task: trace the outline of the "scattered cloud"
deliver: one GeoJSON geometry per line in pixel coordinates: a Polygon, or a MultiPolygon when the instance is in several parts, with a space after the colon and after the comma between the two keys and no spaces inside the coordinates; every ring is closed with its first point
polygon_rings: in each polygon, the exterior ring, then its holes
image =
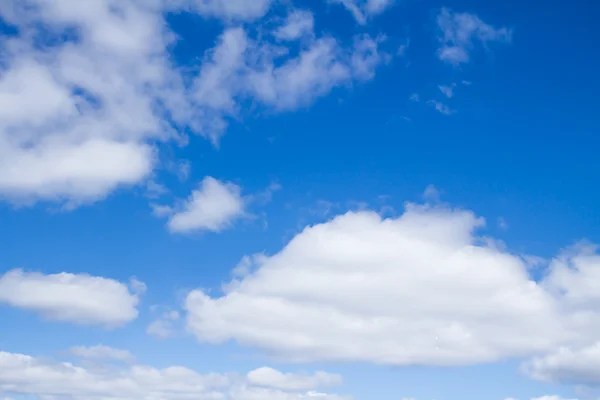
{"type": "Polygon", "coordinates": [[[466,13],[457,13],[444,7],[437,16],[437,22],[440,33],[439,39],[441,46],[438,50],[438,56],[440,60],[444,61],[456,66],[466,63],[470,60],[470,53],[477,42],[486,48],[490,42],[510,43],[512,39],[512,30],[505,27],[497,28],[487,24],[474,14],[466,13]]]}
{"type": "Polygon", "coordinates": [[[153,180],[151,180],[147,182],[146,187],[146,196],[149,198],[154,199],[158,198],[167,193],[168,193],[168,189],[163,185],[158,183],[153,180]]]}
{"type": "Polygon", "coordinates": [[[453,97],[454,93],[454,89],[456,85],[454,82],[453,84],[449,85],[439,85],[438,87],[440,91],[443,94],[449,99],[453,97]]]}
{"type": "Polygon", "coordinates": [[[176,207],[169,207],[159,206],[154,208],[155,215],[169,215],[167,226],[172,233],[182,233],[206,231],[218,232],[227,228],[237,219],[243,216],[245,212],[245,201],[241,194],[241,188],[233,183],[223,182],[211,177],[206,177],[201,183],[199,188],[193,191],[189,198],[176,207]]]}
{"type": "Polygon", "coordinates": [[[152,210],[153,215],[160,218],[167,217],[173,214],[173,209],[171,206],[165,205],[151,204],[150,206],[152,210]]]}
{"type": "Polygon", "coordinates": [[[3,61],[0,73],[0,196],[16,201],[27,203],[43,200],[66,201],[70,207],[100,199],[120,187],[136,184],[148,176],[156,163],[156,154],[153,143],[170,139],[177,134],[162,119],[170,107],[156,107],[158,102],[167,105],[176,102],[179,95],[177,91],[178,79],[171,69],[166,52],[170,40],[163,33],[163,22],[156,11],[133,1],[123,1],[116,5],[108,1],[98,1],[86,7],[74,7],[72,1],[64,0],[50,2],[10,0],[0,16],[10,25],[18,27],[21,36],[5,37],[1,52],[3,61]],[[77,33],[77,39],[58,44],[39,45],[39,38],[62,38],[66,29],[77,33]]]}
{"type": "Polygon", "coordinates": [[[546,355],[535,358],[524,364],[523,368],[527,374],[535,379],[551,382],[596,385],[600,384],[600,338],[592,334],[600,329],[594,309],[600,306],[600,256],[597,251],[599,246],[587,243],[581,243],[563,252],[559,257],[551,261],[549,268],[550,272],[544,283],[547,289],[560,299],[561,308],[573,315],[573,322],[581,327],[581,333],[591,335],[585,342],[565,345],[546,355]]]}
{"type": "Polygon", "coordinates": [[[429,100],[427,103],[434,107],[435,109],[436,110],[442,114],[447,115],[451,115],[457,112],[445,104],[436,100],[429,100]]]}
{"type": "Polygon", "coordinates": [[[234,278],[224,289],[223,295],[210,295],[199,289],[190,292],[185,302],[188,329],[204,342],[221,343],[234,340],[243,345],[260,348],[276,358],[290,362],[334,361],[362,361],[394,365],[461,365],[495,361],[509,357],[522,357],[551,351],[560,345],[592,343],[597,340],[599,299],[597,288],[600,283],[600,258],[586,247],[579,247],[559,256],[552,262],[549,274],[537,283],[528,276],[529,266],[522,257],[510,253],[487,238],[474,233],[484,225],[484,220],[467,211],[438,206],[409,204],[401,216],[386,219],[371,211],[350,212],[327,222],[308,227],[298,234],[277,254],[264,258],[248,275],[234,278]]]}
{"type": "Polygon", "coordinates": [[[248,202],[252,202],[264,205],[268,203],[272,200],[274,194],[282,189],[282,186],[276,182],[272,182],[266,189],[256,194],[252,195],[248,197],[248,202]]]}
{"type": "Polygon", "coordinates": [[[278,40],[291,41],[299,39],[306,36],[312,37],[314,34],[314,16],[310,11],[300,10],[294,10],[288,15],[284,24],[275,30],[274,35],[278,40]]]}
{"type": "Polygon", "coordinates": [[[555,351],[547,355],[535,358],[529,361],[522,366],[522,370],[529,376],[534,379],[547,382],[561,384],[578,384],[595,386],[600,384],[600,341],[593,345],[575,350],[567,347],[561,347],[555,351]]]}
{"type": "Polygon", "coordinates": [[[243,196],[241,187],[233,183],[220,181],[212,177],[204,177],[197,190],[193,190],[188,199],[176,201],[174,205],[150,204],[153,214],[160,218],[168,218],[167,226],[171,233],[185,233],[209,231],[214,232],[220,232],[232,226],[235,221],[244,217],[252,218],[255,216],[246,210],[253,205],[264,205],[270,202],[275,192],[279,191],[282,187],[277,182],[273,182],[264,190],[256,193],[243,196]]]}
{"type": "Polygon", "coordinates": [[[330,92],[334,87],[347,85],[355,80],[362,81],[371,79],[379,61],[383,61],[380,53],[372,46],[381,42],[366,35],[357,36],[351,49],[343,49],[333,37],[327,36],[316,38],[302,44],[299,54],[295,57],[282,59],[282,55],[288,54],[287,48],[277,46],[267,42],[252,40],[242,28],[229,28],[221,35],[216,46],[207,56],[195,81],[193,93],[196,103],[203,107],[205,117],[201,122],[207,126],[195,126],[200,130],[210,127],[211,139],[216,142],[227,126],[227,120],[238,115],[240,99],[252,99],[279,112],[293,110],[310,104],[317,98],[330,92]]]}
{"type": "Polygon", "coordinates": [[[176,323],[180,320],[180,316],[179,312],[172,310],[167,310],[162,313],[160,317],[152,322],[146,329],[146,333],[151,336],[158,339],[166,339],[172,337],[176,332],[177,328],[176,323]]]}
{"type": "Polygon", "coordinates": [[[127,350],[118,349],[102,345],[88,347],[84,346],[75,346],[68,350],[70,354],[84,359],[95,360],[114,360],[129,363],[133,361],[134,359],[133,355],[127,350]]]}
{"type": "MultiPolygon", "coordinates": [[[[208,138],[216,145],[231,119],[240,119],[240,105],[251,101],[278,113],[310,105],[315,99],[328,93],[332,88],[371,79],[381,55],[371,47],[377,40],[360,36],[351,48],[343,47],[333,36],[310,37],[302,43],[299,54],[293,55],[284,43],[275,44],[262,37],[253,39],[243,27],[227,27],[212,49],[198,55],[202,62],[197,69],[182,69],[173,64],[170,48],[176,37],[165,22],[165,11],[188,12],[229,20],[251,21],[264,15],[270,7],[271,0],[246,1],[198,0],[150,1],[123,0],[117,4],[110,0],[98,0],[88,7],[76,7],[74,1],[10,0],[0,15],[8,25],[16,27],[18,35],[5,38],[0,54],[3,60],[0,73],[0,197],[14,203],[29,205],[41,201],[59,202],[70,208],[100,200],[119,189],[146,182],[160,162],[159,151],[161,144],[173,141],[185,143],[183,132],[193,132],[208,138]]],[[[281,38],[308,32],[309,22],[307,13],[291,15],[287,24],[276,31],[281,38]]]]}
{"type": "Polygon", "coordinates": [[[381,43],[385,42],[386,38],[384,35],[373,38],[367,35],[361,35],[354,38],[354,51],[352,55],[351,62],[354,71],[354,75],[361,80],[369,80],[374,78],[375,71],[377,66],[390,60],[389,54],[380,52],[379,48],[381,43]]]}
{"type": "MultiPolygon", "coordinates": [[[[201,374],[186,367],[174,366],[163,369],[157,369],[149,366],[136,364],[129,366],[106,366],[98,368],[87,368],[83,365],[79,365],[12,353],[0,352],[0,392],[13,393],[17,395],[52,396],[63,396],[76,400],[99,398],[115,400],[152,399],[179,400],[192,398],[201,399],[247,400],[251,399],[278,400],[298,400],[310,397],[316,392],[305,391],[341,383],[341,378],[336,375],[320,372],[310,375],[285,374],[269,368],[262,368],[251,372],[246,376],[235,373],[220,374],[216,373],[201,374]]],[[[322,400],[341,400],[347,398],[334,395],[323,394],[322,400]]]]}
{"type": "Polygon", "coordinates": [[[344,6],[353,16],[357,22],[362,25],[366,24],[370,18],[380,14],[393,4],[395,0],[328,0],[333,3],[338,3],[344,6]]]}
{"type": "Polygon", "coordinates": [[[125,284],[111,279],[83,274],[60,273],[47,275],[35,272],[26,272],[19,269],[15,269],[0,276],[0,302],[15,307],[34,311],[49,319],[87,325],[100,325],[108,327],[117,327],[133,320],[138,316],[137,306],[141,295],[145,289],[145,285],[137,280],[132,280],[129,287],[125,284]]]}
{"type": "MultiPolygon", "coordinates": [[[[235,373],[220,374],[216,373],[201,374],[186,367],[174,366],[163,369],[158,369],[145,365],[117,366],[112,365],[96,368],[87,368],[83,365],[61,362],[14,353],[0,352],[0,392],[14,393],[16,395],[32,395],[44,398],[48,396],[63,396],[75,400],[83,400],[93,398],[101,398],[109,400],[151,399],[180,400],[193,398],[198,399],[248,400],[252,399],[275,400],[298,400],[313,397],[316,392],[307,390],[319,388],[325,383],[328,387],[338,376],[320,372],[310,375],[285,374],[275,370],[264,368],[251,372],[246,376],[235,373]]],[[[319,398],[326,400],[343,400],[348,398],[331,394],[322,394],[319,398]]]]}

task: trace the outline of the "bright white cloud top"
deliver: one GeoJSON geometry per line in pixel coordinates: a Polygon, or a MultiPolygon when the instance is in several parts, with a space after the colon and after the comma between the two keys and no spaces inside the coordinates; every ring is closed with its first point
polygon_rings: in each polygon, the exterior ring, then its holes
{"type": "Polygon", "coordinates": [[[137,308],[141,295],[145,290],[145,285],[139,281],[133,280],[130,286],[112,279],[79,274],[64,273],[45,275],[41,273],[12,270],[0,276],[0,302],[18,308],[34,311],[49,319],[86,325],[102,325],[108,327],[117,327],[133,320],[138,316],[137,308]]]}
{"type": "Polygon", "coordinates": [[[440,207],[409,205],[401,217],[384,219],[374,212],[351,212],[324,223],[306,228],[278,253],[261,261],[252,272],[227,284],[224,296],[210,295],[200,290],[191,291],[186,302],[189,329],[202,341],[220,343],[233,339],[244,345],[258,347],[283,360],[294,362],[332,361],[361,361],[397,365],[466,365],[548,352],[560,345],[581,345],[598,339],[596,300],[600,281],[594,272],[600,268],[599,258],[585,247],[560,256],[553,262],[548,276],[538,283],[529,278],[527,259],[504,251],[492,240],[476,235],[484,221],[468,211],[440,207]]]}

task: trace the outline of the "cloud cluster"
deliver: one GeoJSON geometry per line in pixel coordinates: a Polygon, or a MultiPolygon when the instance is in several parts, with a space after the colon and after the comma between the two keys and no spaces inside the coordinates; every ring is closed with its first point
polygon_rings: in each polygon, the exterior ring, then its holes
{"type": "Polygon", "coordinates": [[[164,34],[163,20],[153,9],[132,1],[95,1],[86,5],[74,0],[45,1],[27,0],[3,2],[0,17],[17,29],[19,35],[1,36],[0,106],[0,195],[23,201],[34,201],[40,199],[62,199],[77,203],[99,198],[120,186],[134,184],[149,174],[155,162],[155,153],[150,141],[167,139],[173,134],[162,117],[154,108],[157,101],[167,103],[177,101],[172,90],[179,82],[168,64],[166,49],[170,39],[164,34]],[[55,43],[60,36],[73,38],[60,44],[55,43]]]}
{"type": "Polygon", "coordinates": [[[438,52],[439,59],[456,66],[466,63],[470,60],[470,52],[474,47],[476,43],[486,47],[491,42],[509,43],[512,39],[512,31],[506,27],[496,28],[484,22],[476,15],[469,13],[458,13],[444,7],[440,12],[437,18],[437,22],[440,33],[439,37],[440,45],[438,52]]]}
{"type": "Polygon", "coordinates": [[[402,216],[385,219],[370,211],[351,212],[306,229],[295,237],[276,255],[254,259],[254,268],[247,268],[225,287],[222,297],[196,289],[189,293],[186,302],[188,328],[201,340],[210,343],[221,343],[232,339],[244,345],[260,348],[277,358],[292,362],[333,361],[360,361],[397,365],[464,365],[551,352],[560,345],[571,346],[583,345],[598,340],[598,295],[600,287],[600,262],[593,250],[584,246],[561,254],[551,264],[548,275],[542,281],[534,281],[529,275],[528,258],[509,253],[494,240],[476,234],[485,222],[471,212],[439,206],[409,204],[402,216]]]}
{"type": "Polygon", "coordinates": [[[115,327],[120,326],[137,318],[138,314],[137,306],[141,295],[145,290],[145,285],[135,279],[131,281],[129,287],[125,284],[111,279],[80,274],[63,273],[46,275],[41,273],[27,272],[18,269],[7,272],[0,276],[0,302],[11,306],[36,312],[49,319],[87,325],[99,325],[109,327],[115,327]]]}
{"type": "Polygon", "coordinates": [[[0,196],[13,202],[32,203],[42,200],[58,201],[70,207],[100,199],[121,187],[134,185],[146,180],[157,167],[160,144],[176,140],[181,144],[184,131],[191,130],[217,143],[230,118],[239,118],[241,106],[251,101],[275,111],[286,111],[307,105],[333,88],[372,78],[380,56],[374,45],[380,43],[368,36],[357,38],[353,47],[344,49],[334,37],[316,35],[313,31],[312,16],[308,11],[293,11],[283,24],[274,28],[277,43],[265,37],[251,38],[246,27],[227,27],[211,50],[198,49],[199,64],[186,69],[179,68],[170,51],[178,40],[164,18],[167,12],[186,12],[229,20],[255,21],[268,11],[271,1],[181,0],[177,1],[99,0],[84,4],[76,0],[10,0],[0,5],[0,18],[17,33],[0,37],[0,196]],[[293,54],[284,42],[302,38],[300,53],[293,54]]]}
{"type": "Polygon", "coordinates": [[[235,373],[223,374],[214,373],[202,374],[188,368],[177,366],[159,369],[144,365],[123,366],[119,365],[99,365],[87,367],[70,363],[53,361],[21,354],[0,352],[0,392],[13,395],[58,396],[74,400],[96,398],[120,400],[160,399],[169,400],[197,399],[250,400],[296,400],[315,397],[325,400],[342,400],[346,397],[316,392],[317,389],[328,388],[341,382],[341,376],[318,371],[314,375],[294,374],[287,374],[268,368],[262,368],[250,372],[246,377],[235,373]]]}

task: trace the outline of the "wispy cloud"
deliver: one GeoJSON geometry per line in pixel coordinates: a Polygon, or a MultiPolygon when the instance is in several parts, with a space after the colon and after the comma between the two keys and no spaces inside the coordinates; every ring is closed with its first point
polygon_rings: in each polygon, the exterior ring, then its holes
{"type": "Polygon", "coordinates": [[[174,37],[165,20],[165,11],[183,11],[228,21],[255,21],[268,11],[271,0],[204,1],[180,0],[171,2],[124,0],[117,3],[109,0],[96,1],[85,7],[74,7],[71,1],[9,0],[1,15],[7,24],[15,27],[20,34],[9,38],[0,51],[3,62],[0,68],[0,197],[19,204],[33,204],[40,201],[60,202],[70,208],[102,199],[119,189],[146,182],[162,161],[158,150],[161,143],[174,142],[186,144],[184,132],[194,132],[217,144],[231,120],[242,118],[241,104],[250,101],[276,112],[291,111],[308,105],[334,88],[372,79],[377,66],[384,61],[376,39],[360,35],[349,49],[333,37],[312,35],[311,13],[304,11],[292,11],[283,23],[273,27],[272,35],[252,36],[250,28],[228,25],[210,50],[199,49],[200,66],[193,70],[179,68],[169,53],[174,37]],[[287,42],[272,43],[273,35],[291,42],[304,36],[299,53],[291,53],[287,42]],[[50,44],[40,47],[35,38],[44,37],[50,44]]]}
{"type": "Polygon", "coordinates": [[[342,4],[353,16],[358,23],[362,25],[366,24],[369,19],[381,13],[395,2],[395,0],[329,0],[330,2],[342,4]]]}
{"type": "Polygon", "coordinates": [[[433,107],[440,113],[446,115],[451,115],[455,113],[456,113],[456,111],[450,108],[450,107],[443,103],[439,101],[435,100],[430,100],[426,103],[430,104],[433,107]]]}
{"type": "Polygon", "coordinates": [[[510,43],[512,39],[512,30],[505,27],[500,28],[496,28],[482,21],[478,16],[468,13],[457,13],[444,7],[437,16],[437,22],[440,33],[439,39],[441,47],[438,50],[438,56],[441,60],[456,66],[466,63],[470,60],[470,53],[477,42],[485,47],[492,42],[510,43]]]}

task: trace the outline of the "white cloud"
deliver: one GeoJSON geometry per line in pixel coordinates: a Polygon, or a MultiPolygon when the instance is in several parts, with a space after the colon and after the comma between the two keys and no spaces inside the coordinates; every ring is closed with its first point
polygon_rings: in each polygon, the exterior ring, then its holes
{"type": "Polygon", "coordinates": [[[280,40],[296,40],[305,36],[312,36],[314,33],[314,17],[311,12],[303,10],[295,10],[288,15],[284,25],[280,26],[274,33],[275,37],[280,40]]]}
{"type": "Polygon", "coordinates": [[[173,134],[162,118],[161,111],[154,111],[157,100],[167,104],[177,100],[177,76],[173,74],[166,53],[168,39],[163,33],[163,20],[155,10],[131,1],[119,2],[118,6],[108,1],[97,1],[82,8],[78,1],[64,0],[49,2],[14,0],[0,11],[7,22],[19,26],[21,37],[3,38],[2,56],[5,61],[0,72],[0,195],[15,201],[32,202],[39,200],[67,201],[75,205],[96,200],[119,187],[133,185],[148,176],[156,161],[152,142],[169,139],[173,134]],[[41,49],[32,43],[41,35],[38,30],[42,22],[46,28],[45,35],[60,36],[66,29],[75,28],[79,39],[41,49]]]}
{"type": "Polygon", "coordinates": [[[312,375],[284,373],[268,367],[263,367],[252,371],[247,376],[248,380],[252,385],[267,387],[289,391],[307,391],[326,387],[339,386],[342,382],[342,377],[337,374],[332,374],[320,371],[312,375]]]}
{"type": "Polygon", "coordinates": [[[443,103],[436,100],[431,100],[427,102],[429,104],[442,114],[447,115],[451,115],[455,113],[456,111],[450,108],[450,107],[443,103]]]}
{"type": "Polygon", "coordinates": [[[185,200],[177,201],[175,205],[165,205],[151,204],[154,216],[168,218],[167,227],[173,233],[184,233],[208,231],[219,232],[231,227],[235,221],[241,218],[254,218],[255,216],[246,210],[254,205],[264,205],[272,200],[273,194],[282,188],[276,181],[272,183],[264,190],[256,193],[243,196],[241,187],[230,182],[220,181],[212,177],[206,177],[200,184],[198,189],[192,191],[191,195],[185,200]]]}
{"type": "MultiPolygon", "coordinates": [[[[157,152],[160,144],[167,141],[183,142],[182,131],[193,131],[217,143],[229,120],[241,117],[240,105],[251,101],[277,111],[287,111],[308,105],[317,97],[327,94],[332,88],[372,78],[372,71],[355,71],[354,67],[361,64],[355,53],[364,54],[368,68],[376,68],[372,54],[354,48],[344,49],[331,37],[311,38],[302,44],[300,55],[293,57],[285,44],[274,45],[265,39],[251,40],[243,28],[227,28],[214,48],[207,51],[201,64],[191,72],[174,66],[169,50],[175,38],[164,18],[164,10],[187,11],[230,20],[252,20],[261,17],[268,11],[271,1],[180,0],[176,1],[99,0],[84,6],[78,0],[58,0],[50,2],[39,0],[9,0],[0,10],[0,17],[18,28],[20,36],[2,37],[0,77],[0,197],[16,203],[31,204],[40,201],[56,201],[71,207],[100,200],[118,189],[146,182],[160,161],[157,152]],[[40,38],[48,40],[48,44],[40,48],[40,38]]],[[[308,14],[293,14],[286,29],[279,26],[278,34],[291,37],[308,29],[308,14]]]]}
{"type": "Polygon", "coordinates": [[[235,184],[219,181],[211,177],[206,177],[201,183],[199,189],[193,191],[189,198],[178,208],[171,210],[171,214],[168,221],[168,227],[171,232],[176,233],[182,233],[198,231],[209,231],[218,232],[230,226],[232,222],[244,215],[245,201],[241,194],[241,188],[235,184]]]}
{"type": "MultiPolygon", "coordinates": [[[[115,400],[151,399],[180,400],[186,399],[263,400],[300,400],[315,395],[303,390],[256,387],[248,378],[235,373],[223,374],[214,373],[202,374],[182,366],[175,366],[163,369],[157,369],[144,365],[136,365],[121,367],[105,365],[99,368],[87,368],[83,366],[43,359],[20,354],[0,352],[0,392],[22,395],[49,396],[63,396],[73,400],[96,398],[115,400]]],[[[283,374],[289,378],[288,386],[301,387],[307,376],[283,374]]],[[[340,400],[344,397],[322,394],[323,400],[340,400]]]]}
{"type": "Polygon", "coordinates": [[[502,42],[507,43],[512,40],[512,31],[505,27],[497,28],[487,24],[474,14],[466,13],[457,13],[445,8],[440,11],[436,21],[441,34],[439,38],[441,46],[438,50],[438,56],[441,60],[454,65],[458,65],[466,63],[470,60],[470,51],[473,49],[475,40],[485,47],[491,42],[502,42]]]}
{"type": "Polygon", "coordinates": [[[452,98],[454,95],[454,89],[456,85],[454,84],[450,85],[439,85],[438,87],[441,92],[448,98],[452,98]]]}
{"type": "Polygon", "coordinates": [[[246,0],[165,0],[168,7],[175,8],[183,8],[206,16],[219,18],[227,20],[244,20],[249,21],[257,19],[261,17],[267,12],[273,0],[254,0],[250,1],[246,0]]]}
{"type": "Polygon", "coordinates": [[[538,380],[547,382],[569,384],[577,384],[596,385],[600,384],[600,341],[593,345],[575,350],[567,347],[562,347],[547,355],[535,358],[529,361],[522,366],[523,371],[532,378],[538,380]]]}
{"type": "Polygon", "coordinates": [[[114,360],[124,362],[132,362],[134,359],[133,355],[127,350],[118,349],[102,345],[88,347],[86,346],[76,346],[69,349],[69,353],[79,358],[94,360],[114,360]]]}
{"type": "Polygon", "coordinates": [[[160,317],[152,322],[146,329],[146,333],[151,336],[158,339],[166,339],[172,337],[175,333],[177,328],[175,324],[180,318],[179,312],[173,310],[169,310],[162,313],[160,317]]]}
{"type": "Polygon", "coordinates": [[[8,272],[0,277],[0,302],[15,307],[34,311],[49,319],[82,324],[102,325],[109,327],[114,327],[122,325],[135,319],[138,315],[137,307],[140,295],[145,287],[138,281],[132,281],[131,290],[127,285],[111,279],[80,274],[63,273],[46,275],[17,269],[8,272]]]}
{"type": "Polygon", "coordinates": [[[441,194],[439,189],[434,185],[429,184],[425,189],[423,193],[423,198],[425,201],[432,202],[439,202],[440,200],[440,196],[441,194]]]}
{"type": "Polygon", "coordinates": [[[598,298],[600,278],[590,271],[600,271],[600,262],[582,250],[556,259],[549,275],[537,284],[529,275],[529,265],[523,257],[509,253],[491,239],[475,235],[484,222],[470,212],[437,206],[418,206],[409,204],[404,214],[396,218],[383,219],[373,211],[350,212],[325,223],[306,228],[276,255],[262,258],[253,270],[225,285],[223,296],[209,295],[200,289],[190,292],[186,300],[188,329],[204,342],[221,343],[233,339],[243,345],[260,348],[277,358],[292,362],[327,361],[362,361],[398,365],[464,365],[548,352],[563,344],[586,344],[599,339],[598,298]],[[566,272],[561,263],[579,266],[566,272]]]}
{"type": "Polygon", "coordinates": [[[196,119],[193,124],[194,129],[206,133],[216,143],[228,125],[228,120],[239,117],[241,102],[250,99],[278,112],[287,111],[310,105],[315,99],[328,93],[335,87],[347,85],[356,80],[361,81],[372,79],[375,69],[383,59],[382,54],[372,45],[381,42],[366,36],[357,36],[351,49],[343,49],[335,38],[327,36],[314,38],[302,44],[298,55],[289,58],[289,48],[263,41],[251,39],[243,28],[237,27],[225,30],[218,40],[216,46],[207,54],[192,88],[192,95],[201,117],[196,119]]]}
{"type": "Polygon", "coordinates": [[[375,45],[380,42],[365,35],[356,37],[354,41],[354,47],[349,51],[340,47],[337,41],[331,37],[322,37],[314,40],[301,50],[298,56],[290,59],[281,65],[275,67],[274,58],[268,59],[248,71],[247,80],[247,90],[255,98],[267,105],[281,111],[293,109],[308,105],[316,98],[328,93],[335,87],[347,85],[354,80],[366,80],[371,79],[382,58],[375,45]]]}
{"type": "Polygon", "coordinates": [[[597,252],[598,247],[588,243],[581,243],[565,251],[550,263],[548,276],[543,283],[546,290],[559,300],[562,310],[570,316],[569,323],[577,329],[578,335],[582,337],[574,343],[567,344],[543,356],[536,357],[524,364],[523,368],[526,373],[535,379],[551,382],[600,385],[600,334],[600,322],[598,322],[598,311],[600,304],[600,256],[597,252]]]}
{"type": "Polygon", "coordinates": [[[358,23],[362,25],[366,24],[369,19],[381,13],[393,4],[395,0],[329,0],[330,2],[342,4],[353,16],[358,23]]]}
{"type": "Polygon", "coordinates": [[[374,77],[375,70],[378,65],[389,60],[389,55],[385,53],[382,54],[379,49],[379,45],[386,40],[386,36],[381,36],[374,39],[367,35],[363,35],[354,38],[354,52],[352,56],[352,64],[355,76],[363,80],[368,80],[374,77]]]}

